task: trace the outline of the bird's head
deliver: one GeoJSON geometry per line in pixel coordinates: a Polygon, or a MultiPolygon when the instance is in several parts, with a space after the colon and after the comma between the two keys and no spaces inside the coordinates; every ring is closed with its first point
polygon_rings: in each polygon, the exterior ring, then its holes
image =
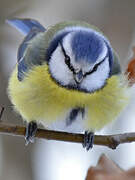
{"type": "Polygon", "coordinates": [[[51,76],[55,81],[55,82],[64,87],[77,90],[91,93],[102,88],[106,84],[106,80],[109,78],[111,71],[113,58],[112,54],[112,50],[108,41],[103,35],[96,31],[88,28],[76,27],[78,28],[66,29],[57,33],[51,42],[48,49],[49,65],[49,69],[51,76]]]}

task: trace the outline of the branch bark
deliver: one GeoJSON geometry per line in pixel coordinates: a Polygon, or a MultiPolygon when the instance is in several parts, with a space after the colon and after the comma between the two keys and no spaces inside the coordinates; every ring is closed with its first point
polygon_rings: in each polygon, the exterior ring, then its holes
{"type": "MultiPolygon", "coordinates": [[[[94,138],[94,144],[96,145],[100,145],[108,147],[112,149],[116,149],[116,147],[120,144],[126,143],[135,142],[135,133],[123,133],[125,134],[107,135],[95,135],[94,138]]],[[[78,143],[83,143],[84,135],[82,134],[78,134],[63,132],[47,130],[42,129],[38,129],[36,134],[36,138],[40,138],[44,139],[53,140],[64,141],[78,143]]],[[[0,134],[17,136],[21,136],[24,137],[25,135],[26,128],[21,126],[14,126],[8,125],[1,123],[0,126],[0,134]]]]}

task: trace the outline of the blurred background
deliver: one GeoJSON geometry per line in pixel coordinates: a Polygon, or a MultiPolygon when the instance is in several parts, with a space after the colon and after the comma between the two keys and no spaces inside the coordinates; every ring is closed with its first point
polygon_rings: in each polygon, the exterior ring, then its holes
{"type": "MultiPolygon", "coordinates": [[[[82,0],[28,0],[0,0],[0,105],[6,107],[2,119],[6,123],[23,125],[21,117],[14,112],[8,99],[6,91],[9,76],[16,62],[17,49],[23,38],[21,34],[5,23],[5,19],[14,17],[31,18],[37,19],[46,27],[58,22],[65,20],[83,20],[96,26],[104,32],[110,40],[113,47],[117,52],[119,56],[123,70],[127,67],[129,57],[131,56],[131,49],[133,45],[135,45],[135,0],[82,0]]],[[[89,166],[95,166],[99,157],[103,152],[111,158],[122,168],[127,169],[135,165],[135,144],[130,144],[120,145],[117,150],[113,150],[99,146],[95,146],[92,150],[88,152],[79,144],[74,144],[54,141],[38,140],[33,144],[26,146],[24,139],[19,137],[5,136],[0,135],[0,179],[3,180],[67,180],[84,180],[89,166]]],[[[135,117],[134,106],[131,104],[125,112],[120,117],[117,122],[110,125],[105,129],[97,133],[106,134],[126,132],[130,132],[135,131],[135,117]]]]}

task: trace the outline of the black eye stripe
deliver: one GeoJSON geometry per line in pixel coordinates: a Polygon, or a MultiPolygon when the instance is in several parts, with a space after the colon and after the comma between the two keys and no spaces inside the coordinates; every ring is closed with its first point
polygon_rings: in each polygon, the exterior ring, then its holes
{"type": "Polygon", "coordinates": [[[91,74],[97,70],[98,66],[104,62],[107,56],[105,56],[105,58],[100,62],[95,65],[91,71],[85,73],[84,76],[90,75],[91,74]]]}
{"type": "Polygon", "coordinates": [[[67,55],[62,43],[61,41],[60,44],[60,45],[63,53],[65,57],[65,62],[69,69],[74,73],[75,73],[74,69],[70,62],[70,57],[67,55]]]}
{"type": "MultiPolygon", "coordinates": [[[[75,71],[73,67],[70,62],[70,57],[67,55],[62,43],[61,41],[60,44],[60,45],[63,53],[65,57],[65,62],[70,70],[75,74],[75,71]]],[[[91,71],[87,72],[83,75],[84,77],[91,74],[96,71],[99,65],[103,63],[108,55],[108,52],[107,54],[103,60],[95,65],[91,71]]]]}
{"type": "Polygon", "coordinates": [[[65,57],[67,56],[66,52],[63,46],[62,42],[60,42],[60,45],[63,53],[65,57]]]}

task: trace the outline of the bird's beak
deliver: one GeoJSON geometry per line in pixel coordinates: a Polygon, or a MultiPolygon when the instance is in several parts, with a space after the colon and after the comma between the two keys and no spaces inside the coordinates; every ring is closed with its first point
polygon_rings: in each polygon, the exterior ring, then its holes
{"type": "Polygon", "coordinates": [[[74,74],[74,78],[76,82],[77,83],[81,83],[81,82],[83,79],[83,73],[81,69],[80,71],[74,74]]]}

